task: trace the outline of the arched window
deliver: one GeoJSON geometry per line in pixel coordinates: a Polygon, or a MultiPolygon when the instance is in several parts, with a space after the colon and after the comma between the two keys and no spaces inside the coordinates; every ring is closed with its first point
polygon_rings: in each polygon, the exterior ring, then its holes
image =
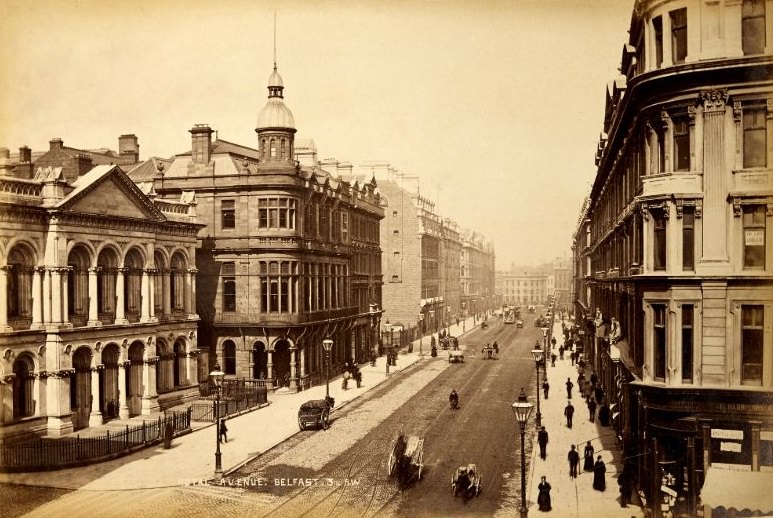
{"type": "Polygon", "coordinates": [[[22,355],[13,362],[13,371],[15,375],[13,383],[13,415],[15,420],[20,419],[34,415],[35,411],[34,390],[34,378],[31,373],[34,369],[34,364],[28,355],[22,355]]]}
{"type": "Polygon", "coordinates": [[[228,340],[223,343],[223,348],[224,366],[223,364],[224,373],[228,375],[236,375],[236,347],[233,341],[228,340]]]}
{"type": "Polygon", "coordinates": [[[186,265],[185,260],[180,253],[176,253],[172,258],[171,267],[170,292],[172,309],[178,311],[184,311],[185,276],[186,274],[186,265]]]}
{"type": "Polygon", "coordinates": [[[76,246],[71,251],[68,257],[68,282],[67,286],[68,306],[68,318],[74,325],[78,326],[85,325],[85,320],[88,315],[88,270],[90,262],[88,251],[82,246],[76,246]]]}
{"type": "Polygon", "coordinates": [[[34,257],[30,249],[25,245],[20,244],[14,247],[8,255],[8,262],[7,293],[5,294],[7,302],[7,314],[9,318],[28,319],[32,314],[32,278],[34,271],[34,257]]]}

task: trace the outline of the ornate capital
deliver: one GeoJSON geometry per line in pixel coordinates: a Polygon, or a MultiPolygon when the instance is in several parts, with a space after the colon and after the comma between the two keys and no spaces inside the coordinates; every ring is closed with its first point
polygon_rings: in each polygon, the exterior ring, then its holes
{"type": "Polygon", "coordinates": [[[740,122],[743,113],[742,104],[740,101],[734,101],[733,104],[733,111],[734,119],[736,122],[740,122]]]}
{"type": "Polygon", "coordinates": [[[675,201],[676,215],[677,219],[681,219],[683,215],[684,200],[682,199],[678,199],[675,201]]]}
{"type": "Polygon", "coordinates": [[[698,219],[702,218],[702,200],[698,199],[695,203],[695,218],[698,219]]]}
{"type": "Polygon", "coordinates": [[[671,120],[670,116],[666,110],[662,110],[660,113],[660,121],[662,125],[663,129],[668,130],[671,120]]]}
{"type": "Polygon", "coordinates": [[[149,365],[153,364],[157,364],[159,361],[159,357],[155,356],[157,357],[150,357],[145,360],[144,359],[144,363],[149,365]]]}
{"type": "Polygon", "coordinates": [[[766,206],[766,217],[773,217],[773,197],[767,197],[766,206]]]}
{"type": "Polygon", "coordinates": [[[641,214],[644,221],[648,221],[650,217],[650,214],[648,206],[646,204],[642,204],[640,207],[641,214]]]}
{"type": "Polygon", "coordinates": [[[724,111],[728,100],[728,94],[726,89],[715,89],[711,90],[703,91],[699,94],[699,103],[703,104],[704,110],[707,112],[711,112],[724,111]]]}

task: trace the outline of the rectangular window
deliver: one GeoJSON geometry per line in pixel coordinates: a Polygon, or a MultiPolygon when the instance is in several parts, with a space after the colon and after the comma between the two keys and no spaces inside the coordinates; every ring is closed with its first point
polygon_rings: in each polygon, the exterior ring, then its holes
{"type": "Polygon", "coordinates": [[[674,171],[690,171],[690,145],[689,124],[686,117],[673,118],[673,134],[674,156],[674,171]]]}
{"type": "Polygon", "coordinates": [[[221,200],[221,225],[223,229],[235,229],[235,204],[234,200],[221,200]]]}
{"type": "MultiPolygon", "coordinates": [[[[290,229],[292,230],[296,228],[296,200],[285,198],[262,198],[258,200],[258,210],[259,228],[264,229],[290,229]]],[[[313,214],[307,213],[306,229],[312,232],[313,222],[313,214]]]]}
{"type": "Polygon", "coordinates": [[[662,304],[653,304],[653,342],[654,364],[654,377],[658,380],[665,381],[666,363],[666,305],[662,304]]]}
{"type": "Polygon", "coordinates": [[[663,39],[662,18],[659,16],[652,19],[655,42],[655,67],[659,69],[662,65],[663,59],[663,39]]]}
{"type": "Polygon", "coordinates": [[[742,47],[745,55],[756,54],[760,54],[764,52],[766,42],[765,25],[765,0],[743,0],[742,9],[742,47]]]}
{"type": "Polygon", "coordinates": [[[672,60],[674,64],[684,63],[687,53],[687,25],[686,8],[683,8],[670,12],[672,43],[672,60]]]}
{"type": "Polygon", "coordinates": [[[763,347],[763,334],[764,305],[743,305],[741,309],[741,322],[742,334],[741,338],[742,360],[741,373],[742,379],[742,383],[761,385],[762,381],[763,347]]]}
{"type": "Polygon", "coordinates": [[[683,270],[694,271],[694,247],[695,249],[694,239],[695,233],[694,228],[695,220],[694,207],[687,207],[683,209],[682,226],[682,244],[683,248],[682,253],[683,270]]]}
{"type": "Polygon", "coordinates": [[[766,117],[767,113],[765,106],[744,106],[743,113],[743,168],[760,167],[766,167],[767,161],[766,117]]]}
{"type": "Polygon", "coordinates": [[[765,240],[766,228],[765,205],[748,205],[743,207],[743,260],[744,268],[765,268],[765,240]]]}
{"type": "Polygon", "coordinates": [[[653,213],[654,229],[653,251],[654,253],[654,270],[666,270],[666,245],[667,241],[666,237],[666,217],[660,212],[658,211],[653,213]]]}
{"type": "Polygon", "coordinates": [[[681,359],[682,383],[693,383],[693,330],[694,306],[686,304],[682,306],[682,352],[681,359]]]}
{"type": "Polygon", "coordinates": [[[236,281],[235,277],[223,277],[223,298],[222,303],[224,312],[236,312],[236,281]]]}

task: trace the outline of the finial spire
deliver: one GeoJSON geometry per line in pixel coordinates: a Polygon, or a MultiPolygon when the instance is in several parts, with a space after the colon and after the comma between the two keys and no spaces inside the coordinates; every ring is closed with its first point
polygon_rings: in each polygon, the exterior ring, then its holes
{"type": "Polygon", "coordinates": [[[273,62],[275,71],[277,69],[276,60],[276,9],[274,12],[274,35],[273,33],[274,39],[274,44],[273,46],[274,56],[273,62]]]}

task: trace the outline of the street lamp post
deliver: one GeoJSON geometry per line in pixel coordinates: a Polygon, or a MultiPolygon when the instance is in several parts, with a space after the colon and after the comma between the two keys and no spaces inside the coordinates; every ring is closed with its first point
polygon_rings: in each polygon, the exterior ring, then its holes
{"type": "Polygon", "coordinates": [[[521,439],[521,497],[520,518],[526,518],[528,514],[528,508],[526,504],[526,489],[525,456],[525,438],[526,424],[533,408],[533,404],[528,401],[523,388],[522,387],[517,402],[512,404],[512,409],[519,424],[521,439]]]}
{"type": "Polygon", "coordinates": [[[220,446],[220,425],[219,412],[221,388],[225,373],[221,371],[219,363],[216,359],[214,370],[210,372],[210,377],[216,386],[216,397],[214,402],[213,415],[215,424],[216,438],[215,467],[215,475],[222,478],[222,466],[220,446]]]}
{"type": "Polygon", "coordinates": [[[418,316],[419,333],[420,337],[420,348],[419,353],[420,357],[422,356],[423,342],[423,326],[424,314],[422,311],[418,316]]]}
{"type": "Polygon", "coordinates": [[[330,356],[330,352],[333,345],[333,341],[329,338],[327,338],[322,341],[322,344],[325,352],[326,362],[326,399],[329,398],[329,374],[330,356]]]}
{"type": "Polygon", "coordinates": [[[531,353],[535,362],[537,381],[536,386],[537,384],[537,412],[535,417],[536,421],[536,426],[541,427],[540,395],[540,365],[542,361],[543,357],[543,350],[540,348],[536,348],[531,351],[531,353]]]}

